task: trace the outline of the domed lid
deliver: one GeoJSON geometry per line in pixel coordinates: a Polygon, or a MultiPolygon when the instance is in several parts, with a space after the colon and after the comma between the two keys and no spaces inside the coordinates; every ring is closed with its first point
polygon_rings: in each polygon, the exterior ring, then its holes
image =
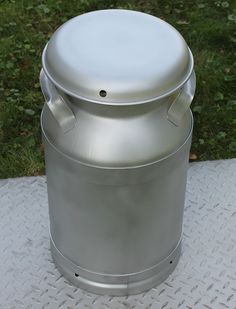
{"type": "Polygon", "coordinates": [[[116,10],[104,10],[87,13],[74,18],[62,25],[54,34],[45,48],[43,55],[43,68],[49,79],[59,88],[66,93],[78,98],[102,104],[134,104],[146,102],[169,95],[186,82],[193,70],[193,60],[192,55],[183,38],[175,28],[158,18],[144,13],[128,10],[116,10]]]}

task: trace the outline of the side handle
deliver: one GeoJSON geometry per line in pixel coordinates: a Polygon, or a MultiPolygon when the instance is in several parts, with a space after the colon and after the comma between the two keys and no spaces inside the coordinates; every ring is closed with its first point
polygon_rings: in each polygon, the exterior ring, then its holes
{"type": "Polygon", "coordinates": [[[43,94],[46,102],[51,112],[64,133],[70,131],[75,125],[75,123],[76,119],[74,114],[65,101],[59,94],[56,89],[56,88],[52,83],[47,77],[43,71],[44,70],[41,70],[40,75],[40,83],[43,94]]]}
{"type": "Polygon", "coordinates": [[[174,125],[179,126],[184,115],[187,111],[189,108],[194,96],[196,85],[196,78],[194,70],[188,81],[185,83],[180,92],[174,101],[171,105],[167,113],[167,117],[169,121],[173,123],[174,125]]]}

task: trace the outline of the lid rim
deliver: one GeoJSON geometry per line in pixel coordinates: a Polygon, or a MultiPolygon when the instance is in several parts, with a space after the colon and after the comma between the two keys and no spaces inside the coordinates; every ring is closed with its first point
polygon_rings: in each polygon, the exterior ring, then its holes
{"type": "Polygon", "coordinates": [[[44,71],[46,75],[53,84],[62,91],[66,94],[78,99],[91,103],[104,105],[117,106],[123,106],[136,105],[148,103],[167,97],[175,92],[179,89],[187,82],[191,75],[193,71],[194,65],[194,61],[192,53],[189,47],[186,48],[188,48],[189,56],[189,63],[190,61],[189,68],[190,66],[188,73],[184,79],[175,87],[161,95],[147,99],[138,101],[121,102],[117,101],[104,101],[98,100],[91,98],[85,97],[76,93],[65,88],[60,84],[52,77],[47,69],[46,60],[46,52],[48,45],[47,43],[42,54],[42,66],[44,71]]]}

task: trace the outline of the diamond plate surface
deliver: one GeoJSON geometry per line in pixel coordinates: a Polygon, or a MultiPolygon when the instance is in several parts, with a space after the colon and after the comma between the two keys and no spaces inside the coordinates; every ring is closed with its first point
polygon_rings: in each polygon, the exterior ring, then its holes
{"type": "Polygon", "coordinates": [[[69,309],[75,308],[124,309],[136,308],[141,309],[175,309],[182,308],[191,309],[195,308],[212,309],[236,308],[236,159],[223,161],[216,161],[191,164],[189,169],[183,231],[183,247],[182,256],[177,267],[164,283],[143,294],[125,297],[98,296],[83,291],[71,285],[59,274],[52,261],[49,248],[48,215],[46,184],[46,177],[27,177],[4,180],[0,180],[0,309],[56,308],[69,309]]]}

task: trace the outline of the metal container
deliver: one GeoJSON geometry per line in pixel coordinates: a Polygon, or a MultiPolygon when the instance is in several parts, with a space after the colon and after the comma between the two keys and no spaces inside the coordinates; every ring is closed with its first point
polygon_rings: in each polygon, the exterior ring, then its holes
{"type": "Polygon", "coordinates": [[[187,170],[193,123],[192,115],[189,107],[195,91],[195,77],[193,69],[193,57],[182,36],[169,24],[155,17],[143,13],[126,10],[102,10],[81,15],[70,20],[61,26],[53,35],[43,52],[43,67],[40,77],[41,86],[46,102],[43,109],[41,121],[45,151],[49,204],[51,244],[53,258],[61,273],[77,286],[98,294],[125,295],[139,293],[160,283],[173,271],[179,259],[181,248],[181,235],[187,170]]]}

